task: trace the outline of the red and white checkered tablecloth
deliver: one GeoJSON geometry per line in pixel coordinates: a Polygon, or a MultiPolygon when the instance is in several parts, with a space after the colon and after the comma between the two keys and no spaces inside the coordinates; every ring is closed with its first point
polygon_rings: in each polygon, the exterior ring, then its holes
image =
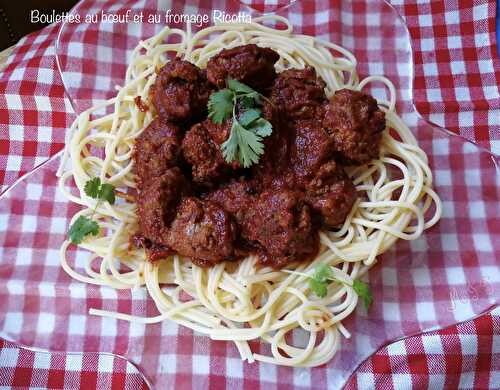
{"type": "MultiPolygon", "coordinates": [[[[242,364],[232,345],[212,341],[170,323],[147,327],[86,316],[89,307],[100,307],[143,315],[154,314],[154,307],[143,291],[122,292],[86,286],[70,279],[59,267],[57,251],[77,206],[68,204],[57,191],[54,173],[58,160],[47,163],[9,191],[0,200],[0,313],[0,334],[22,344],[54,350],[109,351],[129,357],[154,382],[163,386],[229,388],[323,388],[336,385],[346,361],[309,370],[242,364]]],[[[445,214],[439,225],[413,244],[402,243],[390,253],[399,263],[387,258],[369,276],[376,300],[369,317],[357,312],[347,325],[355,337],[342,352],[346,357],[355,343],[372,346],[401,334],[410,335],[420,329],[444,326],[479,314],[499,301],[500,285],[498,262],[500,255],[500,191],[492,155],[460,140],[432,130],[413,110],[409,94],[410,75],[397,68],[404,63],[404,50],[398,51],[401,42],[394,40],[394,58],[386,58],[392,49],[381,46],[375,35],[369,37],[370,47],[358,48],[362,74],[385,72],[399,87],[399,108],[429,156],[438,192],[442,197],[445,214]],[[396,67],[383,68],[386,61],[392,61],[396,67]],[[363,57],[376,60],[363,65],[363,57]],[[383,333],[374,336],[373,328],[383,333]]],[[[494,44],[495,1],[435,1],[395,0],[391,2],[406,22],[412,39],[414,68],[413,101],[422,117],[493,152],[500,153],[500,65],[494,44]]],[[[5,191],[22,175],[31,171],[63,147],[65,132],[75,117],[55,67],[54,45],[59,26],[50,26],[19,41],[0,74],[0,184],[5,191]]],[[[496,309],[472,321],[390,344],[364,362],[348,382],[347,388],[458,388],[500,388],[500,309],[496,309]]],[[[139,388],[137,372],[120,360],[91,354],[80,358],[82,370],[75,369],[68,357],[18,350],[4,341],[0,346],[0,386],[78,388],[89,376],[105,389],[111,387],[109,380],[119,388],[139,388]],[[112,359],[101,365],[101,360],[112,359]]],[[[327,24],[339,2],[303,2],[300,16],[304,33],[314,34],[327,24]]],[[[365,29],[358,29],[344,42],[348,47],[371,34],[369,20],[365,29]]],[[[341,17],[348,21],[362,2],[355,0],[342,7],[341,17]]],[[[267,10],[283,1],[254,4],[267,10]]],[[[118,8],[132,7],[133,1],[122,1],[118,8]]],[[[90,8],[102,6],[102,2],[87,2],[90,8]]],[[[93,53],[84,51],[91,65],[93,53]]],[[[211,5],[198,3],[199,9],[211,5]]]]}
{"type": "Polygon", "coordinates": [[[0,339],[0,388],[44,389],[114,389],[147,390],[149,387],[141,374],[131,363],[124,359],[111,354],[51,353],[43,351],[21,348],[16,344],[0,339]]]}

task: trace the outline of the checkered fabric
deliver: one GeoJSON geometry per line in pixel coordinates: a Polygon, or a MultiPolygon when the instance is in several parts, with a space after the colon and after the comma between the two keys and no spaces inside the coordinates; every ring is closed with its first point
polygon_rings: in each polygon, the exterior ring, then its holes
{"type": "Polygon", "coordinates": [[[440,331],[409,338],[389,345],[379,351],[362,364],[345,387],[346,390],[378,388],[382,389],[498,389],[500,385],[500,309],[496,308],[490,315],[482,316],[475,320],[466,322],[440,331]]]}
{"type": "Polygon", "coordinates": [[[51,26],[37,33],[28,35],[18,43],[4,65],[0,69],[0,193],[14,183],[16,179],[20,177],[45,161],[63,147],[65,131],[75,118],[68,100],[64,95],[64,89],[56,70],[54,42],[57,36],[58,26],[51,26]]]}
{"type": "Polygon", "coordinates": [[[405,19],[412,39],[415,66],[414,93],[414,102],[419,112],[426,118],[440,126],[460,135],[500,155],[500,60],[496,45],[495,28],[495,1],[452,0],[434,1],[395,0],[391,2],[405,19]]]}
{"type": "MultiPolygon", "coordinates": [[[[440,223],[415,242],[399,244],[380,259],[380,264],[370,272],[369,279],[376,300],[368,316],[361,307],[344,324],[352,333],[332,363],[313,369],[297,369],[242,363],[233,345],[210,340],[169,322],[148,326],[87,316],[90,307],[117,310],[143,316],[156,314],[154,305],[143,290],[119,291],[87,285],[71,280],[59,266],[58,249],[66,233],[69,219],[78,208],[65,200],[57,190],[55,175],[58,159],[51,160],[5,193],[0,201],[0,314],[0,334],[23,344],[56,351],[94,351],[111,352],[130,358],[157,387],[271,388],[341,387],[356,367],[380,347],[392,340],[464,321],[489,310],[499,302],[500,280],[497,260],[500,254],[500,204],[499,181],[492,155],[483,149],[431,126],[413,110],[412,95],[419,110],[424,111],[419,104],[418,67],[425,73],[426,60],[419,63],[415,54],[415,87],[412,93],[412,69],[406,28],[389,7],[380,2],[355,0],[350,2],[298,2],[279,13],[289,16],[299,32],[319,35],[353,50],[359,61],[360,75],[385,74],[396,84],[398,95],[398,108],[428,154],[435,177],[437,191],[443,200],[444,214],[440,223]]],[[[52,26],[25,38],[19,43],[0,75],[0,88],[6,89],[0,105],[0,168],[4,170],[3,182],[6,189],[24,171],[28,171],[62,147],[65,131],[73,118],[69,100],[64,98],[62,83],[56,73],[53,56],[56,28],[52,26]],[[47,151],[43,139],[53,149],[47,151]]],[[[366,389],[387,379],[396,389],[420,384],[426,362],[429,387],[457,373],[480,372],[489,378],[477,380],[478,387],[497,383],[498,342],[493,339],[495,327],[491,326],[490,341],[486,343],[475,321],[471,328],[454,328],[427,336],[412,338],[381,351],[365,363],[349,384],[366,389]],[[476,366],[472,370],[467,356],[476,342],[476,366]],[[433,354],[448,362],[442,366],[432,365],[433,354]],[[412,364],[413,351],[423,359],[422,364],[412,364]],[[436,335],[440,338],[441,348],[427,339],[436,335]]],[[[66,50],[60,59],[65,71],[65,81],[75,105],[81,107],[112,92],[110,86],[121,81],[127,51],[153,26],[127,26],[126,30],[69,29],[65,33],[66,50]]],[[[473,20],[489,40],[486,46],[478,46],[478,61],[482,60],[484,47],[491,51],[493,35],[490,20],[495,16],[474,10],[493,9],[489,3],[477,1],[463,11],[448,1],[445,6],[459,13],[458,18],[481,15],[473,20]]],[[[492,86],[485,81],[481,93],[466,79],[456,82],[468,91],[470,103],[480,101],[472,116],[473,124],[485,117],[475,115],[479,106],[488,115],[499,111],[494,99],[485,98],[492,86]]],[[[143,5],[133,1],[111,4],[96,1],[83,4],[82,13],[113,7],[113,12],[143,5]]],[[[497,126],[487,124],[490,147],[500,137],[497,126]]],[[[179,12],[205,10],[208,5],[201,2],[195,6],[179,7],[179,12]]],[[[460,121],[452,131],[467,137],[467,122],[460,121]]],[[[86,253],[72,250],[72,260],[79,266],[86,253]]],[[[477,320],[498,324],[498,311],[477,320]]],[[[442,115],[443,125],[452,124],[455,113],[442,115]]],[[[437,88],[450,88],[455,84],[446,77],[437,88]]],[[[386,92],[377,84],[370,91],[379,97],[386,92]]],[[[498,76],[498,65],[496,61],[486,73],[498,76]]],[[[253,342],[254,351],[267,351],[265,346],[253,342]]],[[[428,115],[435,122],[440,122],[433,115],[435,106],[431,104],[428,115]]],[[[419,41],[410,25],[415,52],[419,41]]],[[[455,107],[447,94],[442,106],[455,107]]],[[[412,3],[406,2],[397,6],[401,13],[412,3]]],[[[470,50],[470,43],[461,35],[462,43],[470,50]]],[[[237,11],[237,6],[232,2],[230,10],[237,11]]]]}
{"type": "Polygon", "coordinates": [[[51,353],[18,347],[16,344],[0,339],[0,389],[12,388],[33,389],[63,389],[67,390],[74,389],[116,389],[145,390],[148,386],[140,373],[131,363],[122,358],[109,354],[85,353],[51,353]]]}

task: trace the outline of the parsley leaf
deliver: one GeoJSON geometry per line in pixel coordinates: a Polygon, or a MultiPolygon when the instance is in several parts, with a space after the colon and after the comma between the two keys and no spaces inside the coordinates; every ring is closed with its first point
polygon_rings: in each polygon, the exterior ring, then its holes
{"type": "Polygon", "coordinates": [[[242,112],[239,117],[239,121],[242,126],[246,127],[261,116],[261,110],[254,108],[250,109],[249,109],[242,112]]]}
{"type": "Polygon", "coordinates": [[[252,131],[258,135],[262,137],[266,137],[272,134],[272,126],[270,122],[262,118],[260,118],[251,123],[250,127],[247,128],[252,131]]]}
{"type": "Polygon", "coordinates": [[[371,305],[373,301],[372,293],[371,292],[369,288],[369,285],[359,280],[354,280],[352,287],[356,293],[362,300],[367,311],[371,305]]]}
{"type": "Polygon", "coordinates": [[[250,87],[244,84],[237,80],[233,79],[228,79],[227,84],[228,88],[234,92],[237,96],[244,95],[248,99],[254,100],[254,104],[261,104],[261,94],[256,91],[250,87]]]}
{"type": "Polygon", "coordinates": [[[258,162],[260,157],[264,152],[264,146],[261,139],[272,134],[272,124],[262,117],[262,111],[257,106],[262,104],[261,99],[261,95],[250,87],[236,80],[227,79],[227,88],[211,94],[208,104],[209,117],[214,123],[219,124],[225,121],[232,115],[232,121],[231,132],[227,140],[221,144],[221,148],[223,156],[226,162],[231,163],[236,160],[238,161],[246,168],[258,162]],[[237,116],[237,110],[241,112],[237,116]]]}
{"type": "Polygon", "coordinates": [[[240,153],[239,156],[239,160],[242,161],[244,167],[246,168],[253,164],[258,162],[260,156],[264,151],[264,147],[261,141],[263,139],[253,132],[246,129],[240,126],[239,130],[239,149],[240,153]]]}
{"type": "Polygon", "coordinates": [[[88,181],[87,181],[84,187],[84,191],[86,195],[92,198],[97,199],[99,198],[99,194],[101,185],[101,181],[99,177],[96,177],[92,179],[88,181]]]}
{"type": "Polygon", "coordinates": [[[238,101],[241,108],[245,109],[249,109],[254,108],[256,104],[260,104],[260,100],[256,101],[254,98],[245,95],[245,96],[240,97],[238,101]]]}
{"type": "Polygon", "coordinates": [[[234,101],[234,92],[229,89],[223,89],[211,94],[209,98],[208,105],[209,118],[216,124],[220,124],[230,117],[233,111],[234,101]]]}
{"type": "Polygon", "coordinates": [[[264,151],[264,147],[261,141],[261,137],[255,133],[246,129],[237,121],[233,120],[230,137],[221,145],[224,159],[229,163],[237,159],[246,168],[253,164],[258,162],[260,156],[264,151]]]}
{"type": "Polygon", "coordinates": [[[313,276],[314,279],[322,283],[327,283],[331,280],[333,279],[333,273],[330,266],[323,263],[319,263],[315,268],[313,276]]]}
{"type": "Polygon", "coordinates": [[[107,183],[103,183],[105,184],[102,184],[99,193],[99,199],[102,200],[106,201],[111,205],[115,203],[115,187],[112,185],[107,183]]]}
{"type": "Polygon", "coordinates": [[[316,265],[313,275],[309,279],[309,286],[316,295],[321,298],[325,297],[327,292],[327,287],[333,277],[333,273],[330,266],[323,263],[319,263],[321,264],[316,265]]]}
{"type": "Polygon", "coordinates": [[[233,79],[229,79],[228,78],[227,83],[228,88],[237,93],[246,94],[258,94],[257,92],[250,87],[244,84],[237,80],[233,79]]]}
{"type": "Polygon", "coordinates": [[[327,283],[321,282],[316,279],[312,278],[309,278],[309,288],[314,292],[317,297],[324,298],[327,294],[327,283]]]}
{"type": "Polygon", "coordinates": [[[239,136],[238,131],[235,127],[235,123],[233,122],[230,135],[226,141],[222,143],[221,148],[224,159],[229,163],[237,159],[239,145],[239,136]]]}
{"type": "Polygon", "coordinates": [[[94,199],[102,200],[107,201],[111,204],[114,204],[115,200],[115,188],[113,185],[106,183],[101,183],[99,176],[94,178],[87,181],[84,187],[84,191],[86,195],[94,199]]]}
{"type": "Polygon", "coordinates": [[[335,278],[331,266],[321,263],[315,266],[313,275],[309,277],[308,283],[310,288],[318,297],[322,298],[326,297],[328,284],[332,281],[336,281],[345,285],[352,287],[355,292],[363,302],[364,306],[368,310],[374,300],[368,284],[356,279],[351,285],[341,280],[335,278]]]}
{"type": "Polygon", "coordinates": [[[75,222],[71,226],[69,230],[69,234],[71,242],[75,244],[80,244],[86,236],[90,234],[94,235],[98,235],[99,231],[98,223],[84,216],[79,216],[75,222]]]}
{"type": "Polygon", "coordinates": [[[85,194],[90,197],[97,200],[95,207],[90,218],[83,216],[78,217],[69,230],[70,241],[75,244],[80,244],[86,236],[90,234],[95,235],[99,234],[99,227],[96,221],[92,221],[92,217],[98,206],[100,201],[106,201],[111,204],[115,204],[115,188],[112,184],[106,183],[101,183],[100,177],[96,177],[85,182],[84,190],[85,194]]]}

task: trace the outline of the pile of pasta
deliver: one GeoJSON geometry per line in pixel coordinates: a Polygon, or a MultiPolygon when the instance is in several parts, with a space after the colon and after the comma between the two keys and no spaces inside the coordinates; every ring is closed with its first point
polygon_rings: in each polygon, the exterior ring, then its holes
{"type": "Polygon", "coordinates": [[[86,264],[70,264],[68,256],[69,239],[63,243],[60,250],[62,266],[69,275],[82,282],[122,289],[145,287],[160,313],[153,317],[138,317],[127,314],[91,309],[91,314],[150,324],[170,320],[216,340],[234,341],[243,360],[260,361],[290,366],[317,366],[329,361],[340,347],[341,338],[351,336],[341,322],[357,308],[359,298],[352,286],[398,239],[414,240],[440,219],[441,203],[432,186],[432,175],[425,152],[419,146],[414,136],[395,111],[396,93],[394,85],[385,77],[373,76],[358,80],[355,55],[340,46],[309,36],[293,34],[291,22],[279,16],[255,18],[252,23],[215,25],[193,33],[188,26],[186,31],[166,27],[158,34],[139,43],[133,53],[123,86],[119,86],[115,97],[80,114],[70,130],[60,170],[60,189],[68,199],[81,205],[82,209],[73,218],[72,223],[80,216],[91,216],[100,225],[100,235],[87,237],[79,246],[89,252],[86,264]],[[282,270],[259,266],[256,256],[250,256],[240,261],[220,263],[211,268],[199,268],[188,259],[176,255],[154,263],[148,262],[144,250],[129,246],[130,235],[137,231],[136,205],[131,197],[123,197],[113,204],[99,203],[85,195],[84,186],[89,179],[97,177],[124,193],[135,188],[132,155],[135,139],[154,118],[153,110],[142,112],[135,102],[137,95],[146,102],[157,71],[172,56],[178,56],[204,69],[209,58],[223,49],[251,43],[272,48],[281,56],[275,67],[279,71],[311,65],[325,82],[328,97],[341,88],[361,90],[373,82],[381,82],[387,87],[389,99],[377,101],[386,116],[387,127],[382,138],[380,158],[361,166],[346,169],[357,189],[358,199],[342,227],[335,231],[320,231],[321,250],[313,261],[289,266],[282,270]],[[311,292],[308,280],[319,263],[330,266],[334,277],[323,299],[311,292]],[[247,341],[258,339],[270,344],[270,353],[265,355],[252,352],[247,341]],[[292,331],[304,333],[301,345],[289,344],[286,335],[292,331]],[[266,27],[270,22],[287,26],[281,29],[266,27]],[[73,184],[78,187],[79,195],[70,192],[73,184]]]}

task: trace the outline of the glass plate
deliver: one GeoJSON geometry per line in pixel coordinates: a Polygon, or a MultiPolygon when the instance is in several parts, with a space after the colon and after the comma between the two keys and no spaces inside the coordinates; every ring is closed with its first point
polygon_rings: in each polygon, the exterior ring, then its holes
{"type": "MultiPolygon", "coordinates": [[[[496,220],[500,217],[497,161],[490,153],[442,129],[434,127],[421,118],[412,103],[413,62],[409,33],[403,21],[391,6],[384,2],[372,0],[355,0],[347,2],[296,2],[282,7],[279,1],[273,12],[290,18],[297,32],[321,37],[351,50],[357,56],[359,76],[383,74],[392,80],[396,86],[399,112],[427,153],[435,176],[435,188],[443,201],[442,220],[415,242],[398,242],[369,272],[369,282],[374,295],[374,303],[368,314],[361,306],[343,323],[353,336],[342,340],[341,350],[328,364],[312,369],[277,367],[261,363],[248,364],[240,361],[234,344],[211,340],[170,322],[146,326],[87,315],[91,307],[126,312],[141,316],[156,314],[155,308],[144,289],[121,291],[83,284],[71,279],[59,266],[58,249],[65,235],[69,219],[79,208],[69,203],[58,192],[55,174],[59,161],[59,155],[33,172],[4,194],[0,202],[0,239],[2,255],[0,266],[0,285],[4,286],[0,303],[3,320],[0,324],[1,335],[27,345],[61,351],[100,351],[123,355],[141,368],[148,379],[159,388],[174,386],[203,388],[216,383],[221,374],[236,388],[251,380],[267,386],[276,383],[334,388],[340,388],[361,362],[382,346],[399,339],[473,318],[499,303],[498,257],[500,241],[496,220]]],[[[92,24],[63,24],[56,45],[57,63],[68,95],[77,113],[115,94],[114,86],[122,83],[131,52],[139,40],[155,34],[163,25],[143,23],[116,24],[99,22],[92,24]]],[[[124,1],[118,4],[102,1],[83,1],[72,11],[83,16],[96,12],[142,14],[146,15],[171,10],[172,14],[210,14],[214,10],[223,10],[227,13],[246,12],[256,17],[260,12],[242,3],[215,0],[208,6],[203,2],[124,1]]],[[[375,83],[370,90],[376,97],[384,97],[386,90],[375,83]]],[[[79,265],[84,252],[73,250],[74,261],[79,265]]],[[[265,351],[264,346],[252,342],[253,351],[265,351]]],[[[259,10],[269,11],[268,7],[260,5],[259,10]]],[[[180,22],[175,27],[185,28],[180,22]]]]}

